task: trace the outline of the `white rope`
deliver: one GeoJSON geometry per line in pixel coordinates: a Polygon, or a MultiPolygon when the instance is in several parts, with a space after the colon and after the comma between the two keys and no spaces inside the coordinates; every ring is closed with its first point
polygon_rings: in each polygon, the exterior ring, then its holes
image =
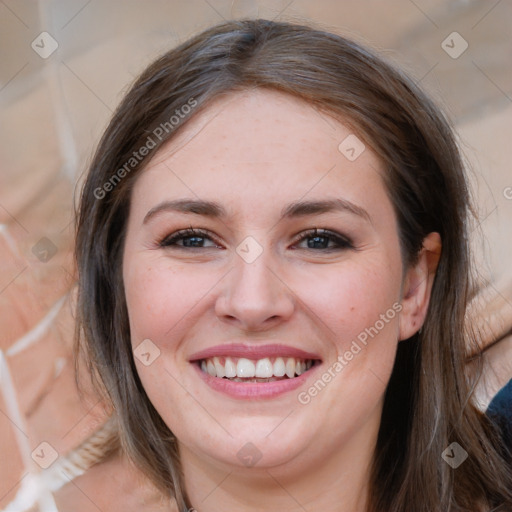
{"type": "Polygon", "coordinates": [[[47,332],[55,318],[56,318],[68,295],[66,294],[58,300],[52,307],[49,312],[45,315],[37,325],[11,345],[6,351],[6,355],[10,357],[18,354],[36,342],[47,332]]]}
{"type": "Polygon", "coordinates": [[[23,479],[22,484],[14,501],[9,504],[5,510],[11,512],[20,512],[21,509],[20,504],[28,501],[37,502],[41,510],[48,512],[58,512],[53,496],[41,480],[39,474],[34,472],[34,463],[31,457],[31,451],[27,433],[27,427],[19,406],[13,382],[11,377],[6,358],[2,350],[0,350],[0,388],[3,392],[9,419],[15,426],[14,430],[22,460],[28,475],[23,479]]]}
{"type": "MultiPolygon", "coordinates": [[[[76,448],[65,456],[60,458],[47,469],[37,474],[30,474],[24,478],[16,496],[1,512],[27,512],[32,509],[44,492],[55,492],[65,485],[84,473],[95,464],[102,461],[116,447],[117,431],[117,425],[111,418],[76,448]]],[[[47,508],[41,508],[45,512],[58,512],[57,509],[47,508]]]]}
{"type": "Polygon", "coordinates": [[[16,243],[14,239],[8,230],[8,226],[5,224],[0,224],[0,232],[3,236],[10,250],[16,257],[20,258],[22,257],[19,251],[16,243]]]}

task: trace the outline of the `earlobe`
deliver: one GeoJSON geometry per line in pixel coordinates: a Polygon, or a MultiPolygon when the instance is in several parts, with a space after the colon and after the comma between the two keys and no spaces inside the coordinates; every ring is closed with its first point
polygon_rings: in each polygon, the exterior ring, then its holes
{"type": "Polygon", "coordinates": [[[435,275],[441,254],[442,244],[440,235],[436,232],[432,232],[424,238],[422,247],[416,263],[407,270],[404,280],[401,304],[402,304],[402,309],[399,320],[399,340],[407,339],[414,335],[422,326],[427,313],[430,297],[435,275]]]}

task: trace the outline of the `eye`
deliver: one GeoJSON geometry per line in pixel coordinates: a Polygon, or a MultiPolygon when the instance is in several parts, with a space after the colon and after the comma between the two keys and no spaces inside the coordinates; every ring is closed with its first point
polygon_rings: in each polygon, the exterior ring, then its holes
{"type": "Polygon", "coordinates": [[[352,242],[347,238],[335,232],[324,229],[319,229],[315,228],[302,233],[296,241],[295,244],[307,240],[307,245],[306,249],[313,249],[340,250],[354,248],[352,242]]]}
{"type": "MultiPolygon", "coordinates": [[[[204,248],[219,247],[220,245],[216,240],[215,236],[206,230],[193,228],[191,227],[186,229],[180,230],[165,237],[159,243],[159,247],[198,248],[204,248]],[[206,245],[207,241],[212,244],[206,245]]],[[[295,246],[304,241],[307,241],[307,247],[298,247],[304,249],[323,249],[327,251],[348,249],[354,247],[351,241],[346,237],[335,232],[324,229],[315,228],[302,233],[294,242],[295,246]]]]}
{"type": "Polygon", "coordinates": [[[218,245],[215,241],[214,237],[207,230],[197,229],[191,227],[186,229],[180,230],[172,234],[167,236],[159,242],[159,247],[166,247],[175,246],[179,248],[199,248],[218,247],[218,245]],[[204,244],[207,240],[214,243],[209,246],[204,244]]]}

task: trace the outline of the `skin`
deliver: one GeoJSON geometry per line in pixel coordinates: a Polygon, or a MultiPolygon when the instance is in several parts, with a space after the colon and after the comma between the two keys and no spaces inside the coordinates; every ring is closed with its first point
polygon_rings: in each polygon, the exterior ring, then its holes
{"type": "Polygon", "coordinates": [[[500,281],[490,284],[479,292],[470,305],[467,317],[468,327],[476,331],[478,346],[472,345],[468,347],[468,355],[469,359],[468,372],[472,378],[478,370],[478,354],[483,350],[483,371],[476,390],[476,399],[481,409],[485,411],[494,397],[508,382],[512,377],[512,279],[508,276],[504,276],[500,281]]]}
{"type": "Polygon", "coordinates": [[[428,235],[416,267],[403,269],[395,215],[383,183],[381,162],[368,146],[355,161],[349,161],[337,147],[353,131],[344,124],[316,111],[311,105],[283,93],[263,89],[233,93],[212,103],[151,160],[134,185],[124,253],[123,272],[133,348],[148,338],[160,349],[160,356],[148,367],[136,360],[137,371],[151,402],[178,439],[187,493],[194,508],[202,512],[233,510],[303,511],[314,510],[364,511],[367,499],[368,473],[379,428],[383,399],[399,340],[408,338],[420,328],[425,317],[440,247],[438,233],[428,235]],[[315,380],[349,349],[353,340],[399,302],[403,308],[307,405],[300,404],[296,396],[314,383],[310,380],[302,388],[269,400],[239,400],[214,391],[200,379],[188,359],[195,351],[241,339],[250,345],[280,343],[318,354],[323,362],[315,380]],[[369,220],[350,212],[336,211],[280,220],[281,209],[293,201],[342,198],[366,210],[369,220]],[[162,202],[182,198],[218,201],[230,215],[223,220],[192,213],[161,211],[144,222],[146,213],[162,202]],[[204,247],[160,246],[159,242],[172,233],[190,227],[212,231],[216,240],[204,239],[204,247]],[[337,248],[333,239],[326,248],[308,248],[308,239],[297,241],[297,235],[314,227],[333,231],[352,240],[354,247],[337,248]],[[248,235],[257,240],[263,251],[253,263],[247,263],[235,250],[248,235]],[[262,458],[252,467],[247,467],[236,455],[250,441],[262,458]]]}

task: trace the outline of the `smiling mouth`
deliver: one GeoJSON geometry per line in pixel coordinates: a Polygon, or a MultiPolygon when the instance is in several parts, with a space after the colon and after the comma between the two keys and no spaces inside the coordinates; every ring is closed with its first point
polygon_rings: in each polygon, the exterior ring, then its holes
{"type": "Polygon", "coordinates": [[[235,382],[256,383],[260,383],[273,382],[282,380],[293,379],[308,371],[317,364],[320,364],[320,360],[306,359],[291,357],[269,357],[257,360],[244,358],[228,357],[213,357],[200,360],[197,362],[203,372],[209,374],[210,376],[235,382]]]}

